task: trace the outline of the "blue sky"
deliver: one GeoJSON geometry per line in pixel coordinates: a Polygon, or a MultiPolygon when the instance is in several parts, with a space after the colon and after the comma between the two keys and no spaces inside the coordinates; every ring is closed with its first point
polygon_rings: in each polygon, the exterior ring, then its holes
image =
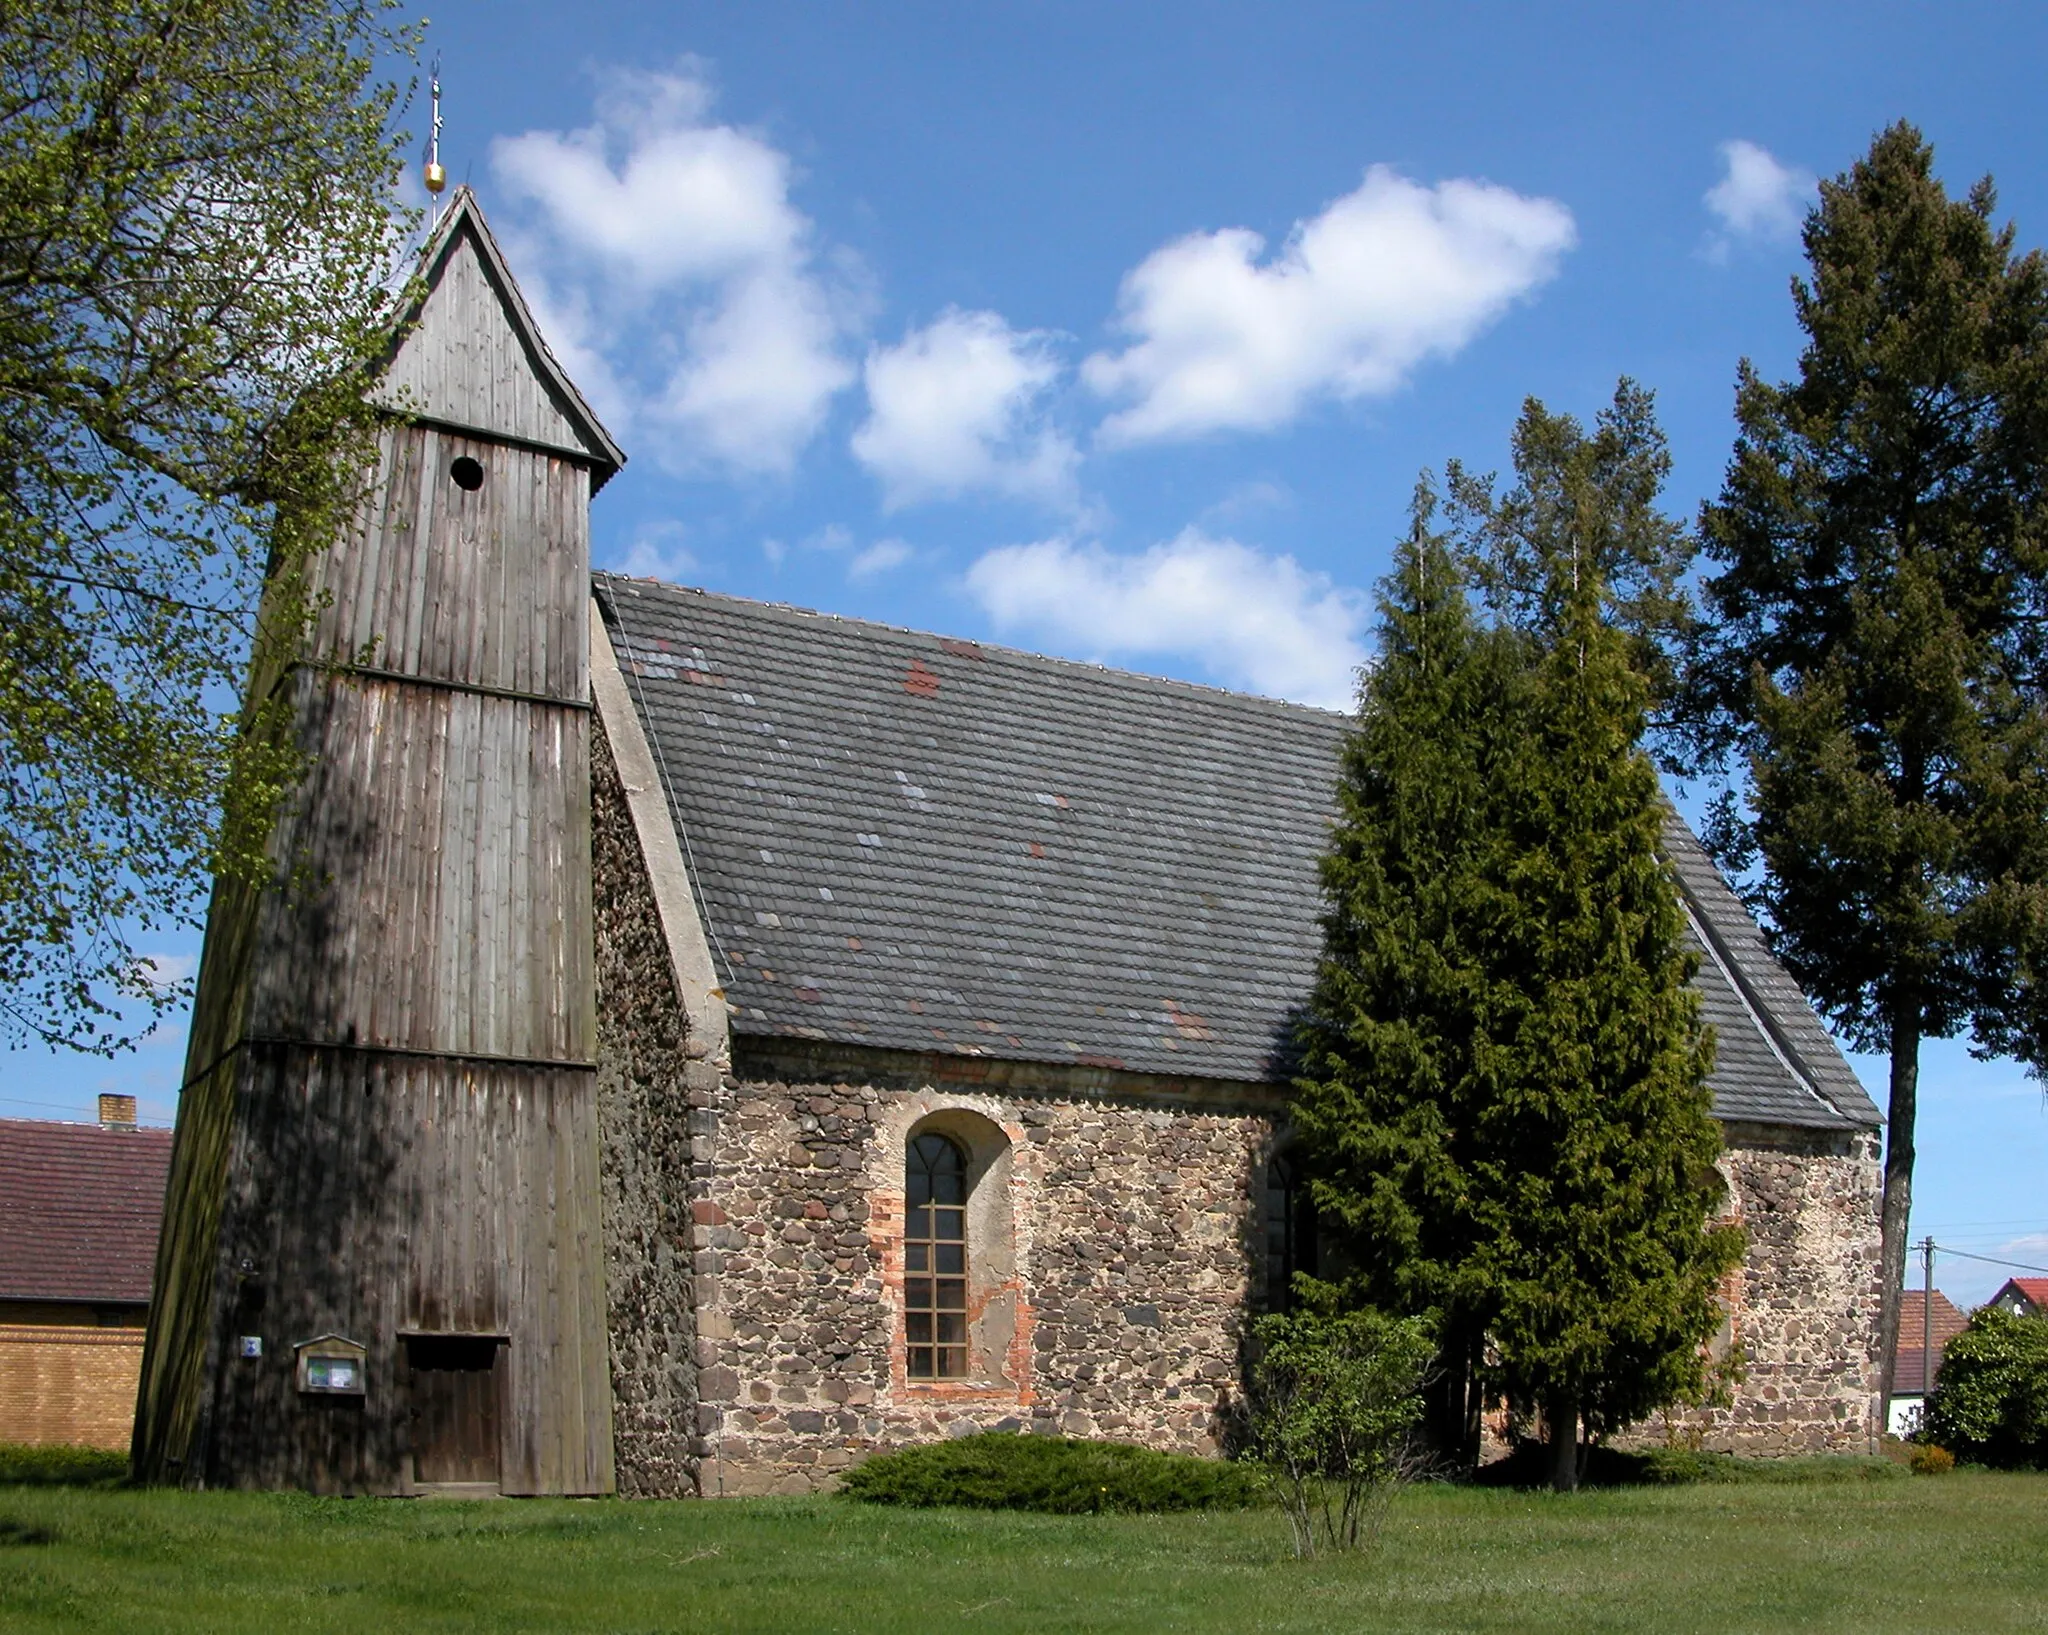
{"type": "MultiPolygon", "coordinates": [[[[1019,5],[548,5],[471,1],[435,7],[428,51],[443,54],[445,164],[476,189],[556,347],[632,459],[592,512],[600,566],[1324,703],[1340,703],[1370,638],[1370,601],[1419,469],[1505,465],[1507,432],[1525,395],[1590,416],[1628,373],[1655,390],[1675,459],[1670,506],[1688,514],[1720,481],[1738,358],[1782,377],[1798,351],[1787,291],[1812,175],[1841,171],[1897,116],[1924,128],[1953,191],[1992,171],[2024,245],[2048,235],[2040,102],[2048,19],[2016,6],[1019,5]]],[[[1916,1230],[1986,1253],[2048,1265],[2048,1116],[2037,1084],[1941,1045],[1926,1057],[1916,1230]]],[[[17,1053],[0,1062],[0,1115],[81,1116],[98,1088],[134,1088],[157,1119],[172,1116],[183,1020],[114,1065],[17,1053]]],[[[1949,1262],[1943,1286],[1981,1299],[2005,1274],[1949,1262]]],[[[197,951],[188,937],[163,944],[169,971],[197,951]]],[[[1858,1064],[1882,1101],[1882,1064],[1858,1064]]]]}

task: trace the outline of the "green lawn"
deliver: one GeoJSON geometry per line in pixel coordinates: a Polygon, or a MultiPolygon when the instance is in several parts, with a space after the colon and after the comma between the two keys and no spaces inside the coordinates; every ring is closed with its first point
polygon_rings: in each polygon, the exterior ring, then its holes
{"type": "Polygon", "coordinates": [[[9,1631],[679,1631],[1346,1630],[1885,1631],[2048,1630],[2048,1477],[1971,1474],[1879,1482],[1606,1490],[1568,1497],[1441,1487],[1414,1490],[1398,1501],[1376,1554],[1299,1564],[1287,1556],[1282,1520],[1270,1511],[1166,1517],[1054,1517],[885,1509],[832,1500],[701,1503],[381,1501],[0,1485],[0,1628],[9,1631]]]}

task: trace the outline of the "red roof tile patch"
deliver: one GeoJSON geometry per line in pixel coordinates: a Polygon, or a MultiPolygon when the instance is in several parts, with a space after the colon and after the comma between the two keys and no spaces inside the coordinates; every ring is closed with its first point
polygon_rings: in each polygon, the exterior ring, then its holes
{"type": "MultiPolygon", "coordinates": [[[[1938,1289],[1933,1291],[1932,1328],[1933,1349],[1938,1357],[1948,1340],[1968,1327],[1969,1318],[1938,1289]]],[[[1919,1349],[1925,1332],[1923,1313],[1923,1291],[1905,1290],[1901,1301],[1898,1345],[1901,1356],[1908,1347],[1919,1349]]]]}
{"type": "MultiPolygon", "coordinates": [[[[1893,1391],[1895,1396],[1924,1396],[1927,1389],[1924,1370],[1924,1353],[1917,1345],[1910,1349],[1902,1345],[1898,1353],[1894,1373],[1893,1391]]],[[[1940,1369],[1939,1360],[1940,1354],[1937,1350],[1935,1375],[1938,1381],[1940,1369]]]]}
{"type": "Polygon", "coordinates": [[[146,1302],[149,1298],[173,1133],[165,1129],[118,1129],[46,1121],[0,1120],[0,1283],[0,1298],[48,1301],[146,1302]]]}
{"type": "MultiPolygon", "coordinates": [[[[1902,1296],[1893,1386],[1895,1395],[1922,1395],[1927,1389],[1923,1340],[1928,1334],[1924,1316],[1925,1298],[1922,1290],[1905,1290],[1902,1296]]],[[[1942,1355],[1947,1341],[1968,1328],[1968,1318],[1939,1290],[1934,1290],[1932,1312],[1933,1374],[1938,1381],[1942,1355]]]]}

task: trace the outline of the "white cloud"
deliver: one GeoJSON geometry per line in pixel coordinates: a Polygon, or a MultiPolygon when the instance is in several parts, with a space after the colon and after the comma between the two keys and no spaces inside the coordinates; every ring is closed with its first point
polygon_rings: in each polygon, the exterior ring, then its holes
{"type": "Polygon", "coordinates": [[[568,370],[610,414],[658,441],[656,452],[671,466],[785,473],[815,434],[831,400],[854,376],[840,346],[852,324],[852,297],[820,268],[812,223],[790,202],[791,170],[787,157],[757,135],[709,122],[710,94],[697,64],[672,72],[617,72],[606,80],[593,125],[569,132],[536,131],[494,142],[491,163],[505,189],[537,207],[531,249],[539,263],[537,314],[568,370]]]}
{"type": "Polygon", "coordinates": [[[671,521],[652,524],[640,531],[620,561],[618,571],[630,576],[650,578],[672,583],[681,583],[694,575],[697,565],[694,555],[683,545],[684,530],[680,524],[671,521]]]}
{"type": "Polygon", "coordinates": [[[1704,203],[1723,231],[1710,244],[1717,253],[1725,255],[1730,239],[1785,240],[1796,237],[1818,186],[1813,173],[1781,163],[1768,150],[1752,142],[1737,139],[1722,143],[1720,149],[1726,168],[1723,178],[1704,194],[1704,203]]]}
{"type": "Polygon", "coordinates": [[[1220,430],[1264,430],[1287,423],[1316,398],[1352,399],[1391,392],[1428,356],[1456,353],[1516,301],[1551,279],[1576,238],[1572,214],[1560,203],[1469,178],[1423,187],[1385,166],[1373,166],[1358,189],[1294,228],[1281,252],[1262,263],[1265,240],[1243,227],[1189,235],[1156,251],[1123,279],[1118,325],[1134,339],[1123,351],[1096,353],[1083,366],[1084,380],[1100,394],[1129,402],[1105,422],[1100,435],[1109,445],[1184,438],[1220,430]]]}
{"type": "Polygon", "coordinates": [[[852,451],[883,483],[886,504],[893,507],[980,490],[1063,503],[1072,501],[1077,453],[1070,439],[1043,422],[1043,399],[1063,371],[1046,334],[1014,331],[997,313],[949,310],[926,328],[911,332],[899,346],[872,350],[863,373],[871,412],[852,437],[852,451]]]}
{"type": "Polygon", "coordinates": [[[1000,628],[1021,630],[1077,656],[1099,659],[1174,655],[1196,659],[1224,684],[1339,710],[1354,703],[1356,671],[1366,656],[1360,637],[1367,619],[1367,599],[1284,555],[1276,556],[1192,528],[1137,555],[1124,555],[1063,539],[999,548],[983,555],[967,573],[967,589],[1000,628]]]}
{"type": "Polygon", "coordinates": [[[913,554],[911,545],[899,539],[892,538],[879,541],[859,552],[849,564],[847,571],[849,579],[861,580],[876,576],[894,569],[910,560],[913,554]]]}
{"type": "Polygon", "coordinates": [[[157,953],[141,955],[136,959],[133,972],[138,991],[168,989],[196,978],[200,958],[195,953],[157,953]]]}

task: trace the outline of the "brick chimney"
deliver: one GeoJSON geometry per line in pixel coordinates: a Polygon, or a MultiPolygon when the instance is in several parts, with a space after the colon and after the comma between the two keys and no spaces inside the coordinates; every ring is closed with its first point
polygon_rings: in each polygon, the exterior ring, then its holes
{"type": "Polygon", "coordinates": [[[98,1097],[98,1116],[100,1125],[105,1128],[134,1128],[137,1123],[137,1099],[132,1095],[101,1093],[98,1097]]]}

